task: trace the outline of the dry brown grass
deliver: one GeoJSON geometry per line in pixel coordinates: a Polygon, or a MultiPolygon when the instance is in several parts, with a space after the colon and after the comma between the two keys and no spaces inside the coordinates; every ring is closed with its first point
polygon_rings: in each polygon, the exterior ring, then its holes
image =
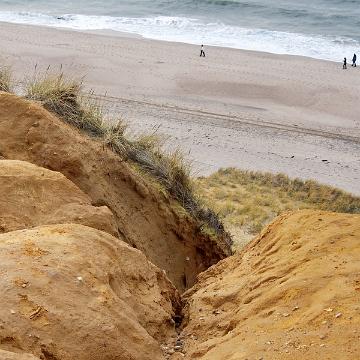
{"type": "Polygon", "coordinates": [[[7,92],[13,92],[14,86],[13,75],[12,70],[10,66],[1,66],[0,69],[0,91],[7,92]]]}
{"type": "Polygon", "coordinates": [[[126,135],[127,126],[123,121],[106,119],[101,105],[93,100],[91,96],[84,96],[82,89],[82,80],[67,78],[63,73],[53,74],[47,72],[41,76],[35,75],[27,84],[26,98],[39,102],[48,110],[56,114],[62,119],[93,137],[99,138],[102,142],[123,159],[133,162],[144,172],[150,175],[165,188],[168,193],[180,203],[183,208],[199,222],[199,229],[213,235],[219,236],[229,244],[231,243],[231,237],[224,229],[223,225],[218,216],[209,208],[204,206],[201,200],[195,195],[193,183],[190,175],[191,169],[189,164],[179,150],[167,152],[162,149],[163,141],[156,133],[146,134],[131,138],[126,135]]]}
{"type": "Polygon", "coordinates": [[[278,215],[286,210],[307,209],[318,209],[336,212],[355,213],[360,213],[360,198],[353,196],[338,189],[311,181],[304,181],[297,179],[291,179],[285,175],[245,171],[232,168],[228,169],[222,169],[209,177],[197,179],[197,191],[206,201],[206,205],[214,209],[224,221],[226,227],[233,234],[235,247],[241,247],[278,215]]]}

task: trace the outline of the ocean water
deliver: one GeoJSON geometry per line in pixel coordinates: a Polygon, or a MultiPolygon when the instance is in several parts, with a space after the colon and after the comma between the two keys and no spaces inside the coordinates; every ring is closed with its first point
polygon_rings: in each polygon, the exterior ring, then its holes
{"type": "Polygon", "coordinates": [[[360,0],[188,0],[32,0],[0,0],[0,21],[84,30],[111,30],[138,34],[147,38],[237,48],[283,54],[300,55],[340,62],[344,56],[351,58],[354,51],[360,53],[360,0]]]}

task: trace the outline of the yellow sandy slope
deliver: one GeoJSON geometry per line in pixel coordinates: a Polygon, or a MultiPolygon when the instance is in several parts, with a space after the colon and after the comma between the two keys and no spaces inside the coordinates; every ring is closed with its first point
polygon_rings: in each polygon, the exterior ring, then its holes
{"type": "Polygon", "coordinates": [[[235,360],[246,359],[360,359],[360,215],[337,214],[317,211],[301,211],[287,214],[280,217],[240,253],[221,262],[202,274],[197,285],[187,293],[186,324],[183,332],[187,359],[235,360]]]}

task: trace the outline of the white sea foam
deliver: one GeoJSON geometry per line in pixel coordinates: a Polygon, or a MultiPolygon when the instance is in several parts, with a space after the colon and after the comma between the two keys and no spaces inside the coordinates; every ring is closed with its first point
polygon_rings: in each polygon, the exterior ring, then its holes
{"type": "Polygon", "coordinates": [[[170,17],[164,16],[136,18],[124,17],[96,16],[69,14],[57,17],[44,14],[25,12],[8,12],[2,11],[0,15],[0,21],[24,24],[38,25],[83,30],[111,30],[138,34],[146,38],[162,40],[219,46],[251,50],[262,51],[279,54],[300,55],[327,60],[340,61],[345,56],[350,57],[356,49],[360,47],[358,42],[350,38],[313,36],[301,34],[259,29],[248,29],[240,27],[227,25],[218,22],[210,23],[205,23],[197,19],[181,17],[170,17]]]}

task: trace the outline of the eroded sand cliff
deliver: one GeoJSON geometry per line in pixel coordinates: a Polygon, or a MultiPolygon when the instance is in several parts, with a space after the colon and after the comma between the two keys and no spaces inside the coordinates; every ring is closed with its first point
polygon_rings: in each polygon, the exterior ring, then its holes
{"type": "Polygon", "coordinates": [[[224,244],[200,233],[194,220],[178,211],[176,203],[101,144],[83,135],[36,105],[12,95],[0,93],[0,359],[84,360],[237,359],[358,359],[360,353],[360,216],[311,211],[302,211],[282,215],[239,253],[224,259],[231,252],[224,244]],[[180,293],[194,284],[181,298],[180,293]]]}
{"type": "Polygon", "coordinates": [[[185,294],[186,302],[184,328],[186,358],[191,359],[347,359],[357,359],[360,355],[359,339],[360,335],[360,216],[330,213],[309,210],[282,215],[241,252],[221,262],[200,275],[198,283],[185,294]]]}
{"type": "Polygon", "coordinates": [[[90,199],[94,206],[107,206],[114,215],[120,238],[132,246],[142,251],[153,263],[166,271],[168,276],[179,289],[183,290],[193,285],[197,274],[231,253],[230,248],[224,243],[217,241],[199,231],[199,224],[183,212],[177,211],[178,205],[157,188],[145,180],[126,163],[102,144],[90,138],[53,116],[39,105],[6,93],[0,93],[0,156],[6,159],[24,160],[48,169],[60,172],[80,188],[90,199]]]}

